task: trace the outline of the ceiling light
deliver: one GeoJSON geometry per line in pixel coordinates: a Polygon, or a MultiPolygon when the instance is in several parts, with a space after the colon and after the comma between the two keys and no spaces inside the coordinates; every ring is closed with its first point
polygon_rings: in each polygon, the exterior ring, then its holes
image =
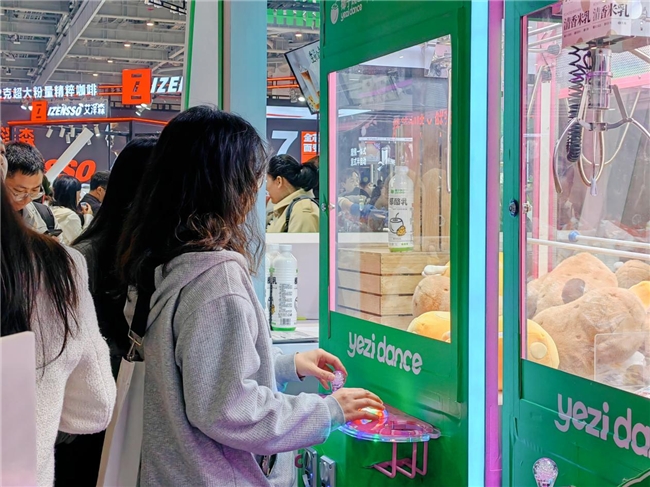
{"type": "Polygon", "coordinates": [[[294,35],[298,38],[301,38],[302,37],[302,33],[297,33],[294,35]]]}
{"type": "Polygon", "coordinates": [[[98,73],[93,73],[93,77],[98,77],[98,73]]]}
{"type": "Polygon", "coordinates": [[[70,130],[70,134],[73,139],[76,135],[76,129],[73,125],[70,130]]]}
{"type": "Polygon", "coordinates": [[[29,105],[28,106],[29,111],[32,111],[33,110],[33,106],[31,104],[29,105]]]}
{"type": "Polygon", "coordinates": [[[124,43],[124,47],[128,48],[132,46],[131,45],[130,43],[124,43]]]}
{"type": "Polygon", "coordinates": [[[51,126],[48,126],[48,129],[46,133],[46,138],[50,138],[53,132],[53,130],[51,126]]]}
{"type": "Polygon", "coordinates": [[[71,143],[70,135],[68,134],[66,134],[65,137],[66,143],[69,144],[71,143]]]}
{"type": "Polygon", "coordinates": [[[303,96],[299,96],[298,99],[298,101],[303,102],[305,101],[305,97],[303,96]]]}
{"type": "Polygon", "coordinates": [[[21,105],[21,109],[26,110],[27,110],[27,106],[26,102],[23,102],[21,105]]]}
{"type": "Polygon", "coordinates": [[[14,35],[10,37],[14,44],[19,45],[21,43],[20,40],[19,36],[16,34],[14,34],[14,35]]]}
{"type": "Polygon", "coordinates": [[[88,146],[92,145],[92,138],[93,137],[89,138],[87,144],[88,146]]]}
{"type": "Polygon", "coordinates": [[[94,133],[96,137],[100,137],[100,133],[98,124],[95,124],[94,127],[94,133]]]}
{"type": "Polygon", "coordinates": [[[150,20],[146,22],[146,25],[150,27],[153,27],[155,25],[153,21],[151,20],[150,20]]]}
{"type": "Polygon", "coordinates": [[[112,63],[115,62],[111,59],[108,59],[107,61],[108,63],[112,63]]]}
{"type": "Polygon", "coordinates": [[[65,133],[65,127],[61,127],[59,134],[59,137],[62,138],[64,137],[65,133]]]}
{"type": "Polygon", "coordinates": [[[12,53],[8,52],[5,52],[7,61],[10,61],[15,62],[16,58],[15,57],[12,53]]]}
{"type": "Polygon", "coordinates": [[[5,74],[8,76],[10,76],[12,73],[11,69],[8,66],[5,71],[5,74]]]}

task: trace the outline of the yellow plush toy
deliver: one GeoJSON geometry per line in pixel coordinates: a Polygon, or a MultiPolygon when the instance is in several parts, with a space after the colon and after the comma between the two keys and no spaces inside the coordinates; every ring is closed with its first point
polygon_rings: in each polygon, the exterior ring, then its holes
{"type": "MultiPolygon", "coordinates": [[[[526,332],[527,338],[527,359],[533,362],[553,368],[557,369],[559,365],[559,356],[556,344],[550,335],[537,323],[528,319],[526,332]]],[[[498,383],[499,391],[503,390],[503,319],[500,315],[499,320],[498,361],[498,383]]]]}
{"type": "MultiPolygon", "coordinates": [[[[557,347],[551,336],[536,322],[528,319],[527,328],[527,359],[531,361],[557,369],[559,365],[559,357],[557,347]]],[[[451,339],[450,332],[450,312],[430,311],[414,319],[406,331],[433,339],[450,343],[451,339]]],[[[498,356],[498,385],[500,392],[503,388],[503,320],[500,315],[499,321],[498,356]]]]}
{"type": "Polygon", "coordinates": [[[643,281],[631,287],[630,286],[630,291],[634,293],[640,299],[644,306],[647,312],[650,312],[650,281],[643,281]]]}
{"type": "MultiPolygon", "coordinates": [[[[503,296],[503,253],[499,251],[499,296],[503,296]]],[[[451,278],[450,261],[444,266],[445,268],[441,275],[447,277],[451,278]]],[[[430,267],[435,267],[434,265],[430,267]]]]}
{"type": "Polygon", "coordinates": [[[412,321],[407,330],[409,332],[437,340],[449,343],[451,342],[450,331],[450,312],[446,311],[431,311],[423,314],[412,321]]]}

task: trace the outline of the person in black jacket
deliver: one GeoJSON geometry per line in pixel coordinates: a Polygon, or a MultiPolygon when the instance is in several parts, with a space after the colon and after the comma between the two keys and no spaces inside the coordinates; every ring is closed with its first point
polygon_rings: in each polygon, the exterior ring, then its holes
{"type": "MultiPolygon", "coordinates": [[[[116,379],[122,357],[126,355],[130,344],[128,336],[129,327],[123,313],[126,297],[126,290],[117,278],[116,253],[126,217],[138,190],[149,159],[157,139],[153,137],[134,138],[126,145],[117,158],[110,174],[108,188],[103,203],[88,228],[73,243],[73,247],[82,253],[88,263],[89,283],[97,314],[100,330],[109,344],[113,374],[116,379]]],[[[55,452],[56,468],[55,486],[95,487],[98,475],[104,438],[104,432],[93,435],[78,436],[68,443],[58,445],[55,452]]]]}
{"type": "Polygon", "coordinates": [[[91,177],[90,184],[90,191],[81,199],[80,203],[85,203],[89,204],[94,215],[96,215],[105,197],[110,174],[110,171],[98,171],[91,177]]]}

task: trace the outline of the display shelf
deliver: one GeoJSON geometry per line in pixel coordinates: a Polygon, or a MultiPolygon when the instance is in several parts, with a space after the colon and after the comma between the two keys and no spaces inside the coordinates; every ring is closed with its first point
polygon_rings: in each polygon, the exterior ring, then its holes
{"type": "Polygon", "coordinates": [[[409,478],[414,478],[417,474],[426,475],[428,466],[428,442],[441,436],[440,430],[431,425],[387,405],[383,411],[375,411],[380,418],[374,421],[366,420],[359,420],[348,422],[339,429],[344,433],[361,440],[385,443],[392,443],[392,456],[390,460],[372,465],[373,468],[390,478],[395,478],[398,472],[409,478]],[[398,459],[398,443],[412,443],[411,457],[398,459]],[[417,466],[419,444],[422,444],[422,467],[417,466]]]}

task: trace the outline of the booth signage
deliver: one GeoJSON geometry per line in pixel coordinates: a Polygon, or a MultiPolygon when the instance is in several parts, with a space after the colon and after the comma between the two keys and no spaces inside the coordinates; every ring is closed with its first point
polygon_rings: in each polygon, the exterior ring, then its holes
{"type": "Polygon", "coordinates": [[[89,101],[75,101],[54,105],[50,105],[47,110],[47,119],[66,118],[100,117],[106,117],[108,113],[108,100],[91,100],[89,101]]]}
{"type": "Polygon", "coordinates": [[[47,110],[48,102],[45,100],[38,100],[33,102],[32,103],[32,107],[31,116],[30,120],[34,122],[41,122],[47,120],[47,110]]]}
{"type": "Polygon", "coordinates": [[[318,132],[312,131],[302,131],[301,134],[301,162],[305,163],[311,159],[319,154],[318,132]]]}
{"type": "Polygon", "coordinates": [[[6,87],[2,89],[2,100],[15,100],[32,99],[36,100],[43,99],[61,99],[73,97],[98,96],[98,84],[68,84],[66,85],[54,85],[27,87],[6,87]]]}
{"type": "Polygon", "coordinates": [[[171,94],[180,93],[183,88],[183,76],[173,76],[171,77],[154,77],[151,86],[151,93],[160,94],[171,94]]]}
{"type": "Polygon", "coordinates": [[[148,89],[151,84],[151,69],[134,69],[132,70],[123,70],[122,75],[122,104],[127,105],[147,104],[151,103],[151,93],[148,89]]]}

